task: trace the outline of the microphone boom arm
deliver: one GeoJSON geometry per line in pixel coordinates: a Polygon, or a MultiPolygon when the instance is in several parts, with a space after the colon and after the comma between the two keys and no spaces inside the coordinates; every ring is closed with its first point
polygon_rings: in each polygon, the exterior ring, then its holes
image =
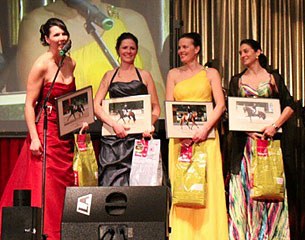
{"type": "Polygon", "coordinates": [[[108,48],[103,40],[99,35],[95,27],[91,21],[89,20],[87,20],[85,26],[87,32],[92,35],[105,55],[106,57],[109,61],[113,68],[117,68],[119,65],[118,61],[116,60],[112,54],[108,49],[108,48]]]}

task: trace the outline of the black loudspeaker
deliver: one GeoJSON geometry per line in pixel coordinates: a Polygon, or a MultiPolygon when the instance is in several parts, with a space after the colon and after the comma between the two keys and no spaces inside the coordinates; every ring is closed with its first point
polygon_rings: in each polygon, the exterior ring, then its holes
{"type": "Polygon", "coordinates": [[[169,191],[166,186],[156,187],[69,187],[66,192],[62,223],[62,240],[81,240],[85,239],[96,240],[151,240],[159,240],[168,239],[168,219],[169,207],[168,203],[169,191]]]}
{"type": "Polygon", "coordinates": [[[24,206],[15,206],[13,207],[6,207],[2,208],[2,240],[37,240],[41,239],[41,209],[36,207],[24,206]]]}

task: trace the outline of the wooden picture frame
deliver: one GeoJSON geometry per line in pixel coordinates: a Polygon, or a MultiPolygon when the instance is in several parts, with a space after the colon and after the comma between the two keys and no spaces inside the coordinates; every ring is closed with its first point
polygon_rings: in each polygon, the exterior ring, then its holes
{"type": "Polygon", "coordinates": [[[94,122],[93,100],[92,89],[92,85],[87,87],[83,88],[74,92],[56,98],[56,101],[58,112],[59,136],[61,137],[78,129],[82,127],[83,122],[90,124],[94,122]]]}
{"type": "MultiPolygon", "coordinates": [[[[265,98],[257,98],[235,97],[228,97],[229,126],[229,131],[238,131],[261,132],[262,127],[263,128],[266,126],[271,125],[278,119],[281,114],[281,111],[279,99],[265,98]]],[[[282,131],[281,127],[278,132],[282,131]]]]}
{"type": "MultiPolygon", "coordinates": [[[[113,119],[119,123],[130,128],[127,131],[128,134],[133,134],[142,133],[147,130],[151,129],[152,122],[151,109],[151,97],[148,93],[148,95],[137,95],[128,97],[116,98],[107,99],[103,100],[102,105],[103,110],[113,119]]],[[[112,128],[108,124],[103,124],[102,129],[102,136],[107,136],[116,135],[112,128]]]]}
{"type": "MultiPolygon", "coordinates": [[[[204,125],[204,123],[208,121],[210,114],[213,110],[213,102],[201,102],[179,101],[165,101],[166,124],[166,132],[167,138],[192,138],[197,129],[204,125]]],[[[209,132],[208,138],[215,138],[215,130],[213,129],[209,132]]]]}

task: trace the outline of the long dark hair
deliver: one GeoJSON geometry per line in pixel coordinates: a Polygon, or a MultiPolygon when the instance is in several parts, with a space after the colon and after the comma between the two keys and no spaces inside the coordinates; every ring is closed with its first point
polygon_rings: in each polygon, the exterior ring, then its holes
{"type": "Polygon", "coordinates": [[[49,18],[46,22],[45,24],[41,25],[40,30],[40,35],[41,33],[40,40],[40,41],[43,46],[47,46],[50,45],[46,42],[45,38],[46,36],[49,37],[50,33],[50,28],[54,26],[56,26],[62,29],[68,37],[68,38],[70,37],[70,33],[69,33],[65,24],[61,19],[55,18],[49,18]]]}
{"type": "MultiPolygon", "coordinates": [[[[260,43],[258,41],[251,39],[243,39],[240,43],[240,47],[242,44],[246,44],[249,45],[256,53],[258,50],[262,51],[262,49],[260,43]]],[[[258,59],[261,66],[262,67],[266,69],[268,68],[268,60],[266,56],[262,53],[258,56],[258,59]]]]}
{"type": "Polygon", "coordinates": [[[134,41],[136,45],[136,46],[138,50],[138,38],[137,40],[136,36],[129,32],[125,32],[123,33],[117,38],[116,47],[115,46],[118,56],[119,54],[119,49],[121,44],[123,40],[130,39],[134,41]]]}

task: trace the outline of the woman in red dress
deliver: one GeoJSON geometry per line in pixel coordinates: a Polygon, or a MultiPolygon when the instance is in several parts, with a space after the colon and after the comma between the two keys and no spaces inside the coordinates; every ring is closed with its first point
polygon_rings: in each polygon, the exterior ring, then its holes
{"type": "Polygon", "coordinates": [[[31,190],[31,207],[41,207],[42,199],[42,180],[43,146],[43,132],[44,114],[41,114],[39,121],[35,124],[35,119],[40,110],[44,100],[50,88],[60,62],[63,60],[63,64],[56,79],[47,104],[47,115],[48,121],[46,151],[46,165],[44,219],[44,225],[43,234],[47,234],[47,240],[60,239],[60,227],[66,187],[73,185],[73,173],[72,169],[73,155],[73,138],[60,139],[58,134],[57,113],[55,98],[62,95],[75,90],[75,83],[73,74],[75,67],[75,62],[68,56],[63,58],[60,53],[63,47],[69,40],[69,33],[63,21],[56,18],[50,18],[40,29],[41,36],[40,40],[43,45],[48,47],[48,51],[41,55],[35,62],[28,76],[25,107],[25,118],[29,132],[19,157],[2,196],[0,204],[0,222],[2,218],[2,207],[13,206],[13,194],[14,190],[18,190],[27,189],[31,190]]]}

